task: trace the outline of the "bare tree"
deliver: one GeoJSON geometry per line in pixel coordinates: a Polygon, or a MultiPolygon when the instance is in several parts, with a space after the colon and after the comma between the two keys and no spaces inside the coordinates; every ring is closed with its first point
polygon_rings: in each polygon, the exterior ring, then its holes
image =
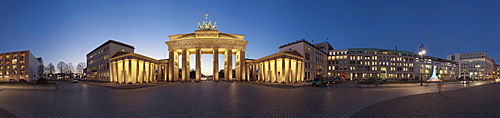
{"type": "Polygon", "coordinates": [[[73,73],[75,68],[71,62],[69,64],[68,62],[67,70],[69,74],[73,73]]]}
{"type": "Polygon", "coordinates": [[[49,75],[53,75],[55,71],[55,68],[53,64],[51,63],[50,62],[46,68],[45,66],[45,71],[48,72],[49,75]]]}
{"type": "Polygon", "coordinates": [[[80,77],[82,77],[82,76],[84,72],[83,71],[86,67],[86,66],[85,62],[79,62],[76,68],[76,70],[80,77]]]}
{"type": "Polygon", "coordinates": [[[68,65],[62,61],[57,64],[57,68],[59,71],[59,73],[66,73],[68,68],[68,65]]]}

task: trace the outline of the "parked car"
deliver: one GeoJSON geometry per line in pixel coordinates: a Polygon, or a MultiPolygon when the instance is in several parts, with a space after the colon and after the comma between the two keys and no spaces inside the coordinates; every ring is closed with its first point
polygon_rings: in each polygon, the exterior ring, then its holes
{"type": "Polygon", "coordinates": [[[18,82],[14,79],[9,79],[9,82],[18,82]]]}
{"type": "Polygon", "coordinates": [[[329,79],[328,77],[328,83],[331,84],[336,84],[341,82],[341,79],[339,77],[335,77],[334,79],[334,77],[330,77],[329,79]]]}
{"type": "Polygon", "coordinates": [[[20,79],[19,82],[28,82],[24,79],[20,79]]]}
{"type": "Polygon", "coordinates": [[[328,82],[329,81],[321,78],[314,78],[312,82],[312,86],[311,84],[312,87],[316,86],[320,87],[318,86],[326,86],[326,85],[328,82]]]}
{"type": "Polygon", "coordinates": [[[72,83],[78,83],[78,79],[72,79],[72,83]]]}

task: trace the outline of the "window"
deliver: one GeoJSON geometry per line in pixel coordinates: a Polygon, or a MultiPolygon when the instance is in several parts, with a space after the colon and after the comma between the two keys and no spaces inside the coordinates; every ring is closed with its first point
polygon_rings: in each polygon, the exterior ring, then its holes
{"type": "Polygon", "coordinates": [[[17,59],[12,59],[12,64],[17,64],[17,59]]]}

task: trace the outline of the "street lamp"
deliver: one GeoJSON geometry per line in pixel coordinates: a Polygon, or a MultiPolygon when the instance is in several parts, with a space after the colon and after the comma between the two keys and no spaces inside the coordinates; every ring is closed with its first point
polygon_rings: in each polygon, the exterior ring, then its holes
{"type": "Polygon", "coordinates": [[[422,74],[424,71],[423,70],[424,64],[422,64],[426,61],[423,59],[423,55],[427,52],[425,50],[421,49],[421,51],[419,53],[420,57],[421,56],[420,60],[422,60],[421,65],[420,71],[421,69],[420,75],[421,73],[420,78],[420,86],[423,86],[422,74]]]}

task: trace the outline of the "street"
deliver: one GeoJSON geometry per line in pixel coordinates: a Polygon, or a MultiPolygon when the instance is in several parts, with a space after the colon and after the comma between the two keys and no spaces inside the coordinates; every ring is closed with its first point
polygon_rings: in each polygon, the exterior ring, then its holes
{"type": "MultiPolygon", "coordinates": [[[[372,87],[360,88],[353,83],[345,82],[339,84],[322,87],[290,87],[255,83],[229,82],[216,83],[210,82],[188,83],[170,83],[149,87],[134,89],[112,89],[100,86],[81,83],[58,82],[59,90],[6,90],[0,91],[0,108],[18,117],[352,117],[374,117],[355,114],[359,112],[364,112],[379,104],[408,97],[412,95],[429,93],[434,95],[439,90],[437,86],[430,83],[424,86],[412,85],[372,87]]],[[[443,95],[448,95],[447,91],[452,90],[460,91],[469,89],[469,87],[482,85],[493,86],[487,81],[479,81],[464,85],[456,83],[448,83],[442,86],[443,95]]],[[[414,101],[425,101],[429,98],[417,98],[408,99],[414,101]]],[[[390,104],[399,104],[398,101],[390,104]]],[[[448,99],[435,99],[442,101],[448,99]]]]}

